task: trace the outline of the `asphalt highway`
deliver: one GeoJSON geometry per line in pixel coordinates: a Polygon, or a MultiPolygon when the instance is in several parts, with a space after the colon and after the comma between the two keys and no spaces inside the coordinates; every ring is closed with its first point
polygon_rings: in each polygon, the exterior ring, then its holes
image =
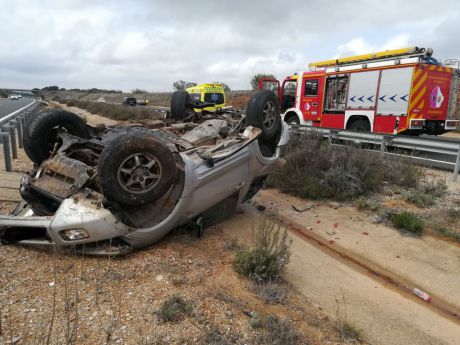
{"type": "Polygon", "coordinates": [[[17,110],[24,107],[29,104],[33,102],[33,98],[27,98],[23,97],[22,99],[16,100],[4,99],[0,99],[0,120],[7,115],[8,115],[17,110]]]}

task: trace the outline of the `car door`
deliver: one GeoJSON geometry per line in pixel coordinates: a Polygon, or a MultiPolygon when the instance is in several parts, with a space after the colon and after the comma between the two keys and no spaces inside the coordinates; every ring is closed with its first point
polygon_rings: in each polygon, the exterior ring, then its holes
{"type": "Polygon", "coordinates": [[[302,81],[301,100],[301,110],[305,121],[318,121],[321,119],[322,109],[322,105],[321,101],[323,92],[323,88],[324,78],[316,76],[310,77],[304,77],[302,81]]]}

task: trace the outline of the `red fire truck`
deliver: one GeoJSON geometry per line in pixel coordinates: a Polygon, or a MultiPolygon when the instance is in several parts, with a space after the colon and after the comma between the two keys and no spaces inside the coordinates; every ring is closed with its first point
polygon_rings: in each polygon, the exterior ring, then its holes
{"type": "Polygon", "coordinates": [[[279,81],[271,79],[260,79],[259,89],[271,89],[278,93],[283,118],[287,123],[339,129],[347,129],[368,132],[398,134],[441,134],[458,127],[459,119],[457,104],[457,96],[460,83],[460,70],[442,65],[432,57],[432,49],[427,49],[414,47],[319,62],[309,64],[309,70],[285,78],[281,86],[279,81]]]}

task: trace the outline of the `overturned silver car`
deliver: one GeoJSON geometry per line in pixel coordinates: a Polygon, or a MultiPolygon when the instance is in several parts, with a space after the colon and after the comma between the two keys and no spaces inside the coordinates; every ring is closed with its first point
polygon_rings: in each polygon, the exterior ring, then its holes
{"type": "Polygon", "coordinates": [[[32,120],[24,136],[24,149],[35,165],[34,169],[23,176],[20,189],[23,200],[9,216],[0,216],[0,238],[3,243],[16,243],[36,245],[49,245],[73,249],[82,253],[98,255],[120,255],[153,243],[175,228],[189,224],[201,228],[231,215],[237,206],[251,198],[261,187],[274,166],[280,162],[280,147],[288,142],[288,126],[281,121],[277,97],[270,91],[259,91],[254,94],[244,112],[227,109],[217,113],[194,112],[198,108],[210,107],[209,103],[193,102],[184,90],[173,93],[170,116],[153,129],[140,125],[126,125],[114,127],[90,127],[76,114],[58,109],[44,111],[32,120]]]}

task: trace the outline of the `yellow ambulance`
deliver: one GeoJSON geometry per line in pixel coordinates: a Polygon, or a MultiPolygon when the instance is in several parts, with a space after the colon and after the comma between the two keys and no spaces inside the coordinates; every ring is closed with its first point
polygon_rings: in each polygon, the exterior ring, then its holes
{"type": "MultiPolygon", "coordinates": [[[[190,94],[192,101],[198,101],[210,103],[214,103],[215,105],[211,107],[203,108],[207,111],[214,112],[221,108],[225,107],[225,97],[224,90],[221,84],[213,83],[205,83],[190,87],[185,90],[190,94]]],[[[201,112],[203,109],[193,109],[197,112],[201,112]]]]}

